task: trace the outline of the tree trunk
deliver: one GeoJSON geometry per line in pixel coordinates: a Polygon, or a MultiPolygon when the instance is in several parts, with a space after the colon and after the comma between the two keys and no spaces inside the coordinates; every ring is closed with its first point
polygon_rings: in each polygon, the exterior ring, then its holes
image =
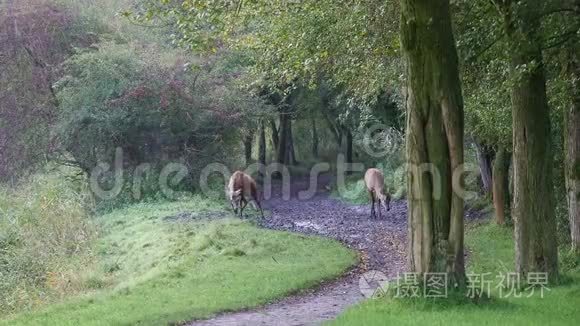
{"type": "Polygon", "coordinates": [[[278,129],[274,120],[270,120],[270,124],[272,140],[274,149],[274,151],[277,151],[279,143],[279,133],[278,129]]]}
{"type": "Polygon", "coordinates": [[[353,163],[353,136],[350,130],[347,130],[346,133],[346,159],[347,163],[353,163]]]}
{"type": "Polygon", "coordinates": [[[491,193],[492,187],[492,161],[494,153],[492,148],[488,146],[482,144],[476,143],[479,165],[481,174],[481,178],[484,192],[486,195],[491,193]]]}
{"type": "Polygon", "coordinates": [[[449,0],[401,0],[401,40],[406,62],[407,147],[406,155],[409,166],[408,181],[408,261],[410,271],[421,273],[447,273],[449,285],[465,286],[464,252],[463,243],[464,227],[463,223],[464,207],[463,199],[453,191],[452,180],[454,173],[460,173],[464,158],[463,148],[464,130],[463,102],[458,70],[458,62],[449,9],[449,0]],[[434,179],[432,174],[420,170],[427,164],[440,174],[441,178],[434,179]]]}
{"type": "Polygon", "coordinates": [[[293,120],[289,119],[288,124],[289,124],[288,129],[288,136],[287,143],[288,151],[287,155],[288,159],[287,160],[287,164],[297,165],[298,163],[296,156],[296,152],[295,151],[293,134],[292,129],[292,121],[293,120]]]}
{"type": "Polygon", "coordinates": [[[570,106],[565,115],[565,124],[566,128],[565,139],[566,184],[571,235],[571,245],[576,254],[580,255],[580,56],[578,48],[573,48],[569,50],[569,71],[572,82],[571,93],[572,97],[570,106]]]}
{"type": "Polygon", "coordinates": [[[252,160],[252,146],[253,138],[251,133],[248,133],[244,138],[245,159],[246,165],[250,165],[252,160]]]}
{"type": "Polygon", "coordinates": [[[266,163],[266,130],[265,132],[266,127],[263,119],[261,122],[260,128],[259,145],[259,163],[263,165],[267,164],[266,163]]]}
{"type": "Polygon", "coordinates": [[[279,138],[277,150],[278,150],[277,162],[281,164],[286,164],[288,160],[287,154],[288,152],[288,146],[289,122],[290,118],[288,114],[282,111],[279,115],[280,122],[279,125],[279,138]]]}
{"type": "MultiPolygon", "coordinates": [[[[348,165],[349,164],[353,163],[353,138],[352,134],[350,130],[346,130],[342,133],[346,136],[344,137],[345,143],[345,161],[348,165]]],[[[348,169],[347,174],[350,175],[354,172],[350,170],[352,169],[348,169]]]]}
{"type": "Polygon", "coordinates": [[[520,6],[504,5],[504,0],[498,5],[503,15],[505,29],[509,44],[511,73],[515,78],[511,92],[513,124],[513,135],[514,193],[513,216],[515,224],[516,271],[525,279],[529,272],[547,272],[551,281],[558,281],[558,268],[556,226],[554,206],[552,172],[552,160],[549,107],[548,106],[541,48],[533,21],[541,7],[541,1],[535,0],[520,6]],[[524,71],[521,67],[527,67],[524,71]]]}
{"type": "Polygon", "coordinates": [[[318,152],[318,141],[319,143],[318,136],[316,122],[315,118],[313,117],[311,118],[312,136],[312,152],[313,158],[317,159],[319,155],[318,152]]]}
{"type": "Polygon", "coordinates": [[[492,187],[493,201],[496,219],[496,223],[503,226],[509,217],[511,204],[509,192],[509,178],[510,156],[508,152],[504,148],[500,148],[496,153],[493,163],[493,178],[492,187]]]}

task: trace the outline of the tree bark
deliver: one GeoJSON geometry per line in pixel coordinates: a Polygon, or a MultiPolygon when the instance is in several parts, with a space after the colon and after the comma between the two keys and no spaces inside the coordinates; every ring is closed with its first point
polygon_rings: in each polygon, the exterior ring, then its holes
{"type": "Polygon", "coordinates": [[[464,134],[464,125],[463,102],[458,70],[458,61],[449,8],[449,0],[401,0],[401,40],[406,62],[407,147],[406,155],[409,166],[408,179],[408,262],[411,272],[426,273],[436,272],[447,273],[449,284],[465,287],[463,224],[464,206],[463,199],[453,191],[452,180],[454,173],[461,173],[464,160],[463,144],[464,134]],[[440,174],[441,178],[434,178],[432,173],[425,172],[421,169],[426,163],[440,174]]]}
{"type": "Polygon", "coordinates": [[[292,129],[292,121],[293,120],[289,119],[288,124],[289,124],[288,129],[288,136],[287,143],[288,151],[287,155],[288,159],[287,160],[287,164],[297,165],[298,163],[296,156],[296,154],[294,144],[294,139],[292,129]]]}
{"type": "MultiPolygon", "coordinates": [[[[345,141],[345,160],[347,164],[349,164],[353,163],[353,136],[351,131],[350,130],[346,130],[342,133],[346,136],[344,137],[345,141]]],[[[348,169],[347,174],[350,175],[354,172],[350,170],[352,169],[348,169]]]]}
{"type": "Polygon", "coordinates": [[[566,129],[565,138],[566,185],[567,193],[572,249],[577,255],[580,255],[580,56],[578,47],[568,48],[569,54],[569,65],[568,70],[572,81],[571,90],[571,104],[565,114],[565,125],[566,129]]]}
{"type": "Polygon", "coordinates": [[[274,149],[274,151],[277,151],[279,143],[279,133],[278,129],[274,120],[270,120],[270,124],[272,140],[274,149]]]}
{"type": "Polygon", "coordinates": [[[492,161],[494,153],[492,148],[488,146],[478,143],[476,143],[479,164],[481,176],[482,183],[484,192],[486,195],[491,193],[492,187],[492,161]]]}
{"type": "Polygon", "coordinates": [[[346,134],[346,159],[347,163],[353,163],[353,136],[351,131],[347,129],[346,134]]]}
{"type": "Polygon", "coordinates": [[[524,279],[529,272],[547,272],[551,281],[558,281],[558,267],[556,225],[554,206],[552,172],[552,159],[549,109],[547,100],[545,79],[541,46],[534,22],[542,5],[540,0],[534,0],[514,7],[509,1],[497,1],[504,20],[504,26],[509,44],[509,50],[511,74],[515,79],[511,92],[513,124],[514,203],[512,211],[515,225],[516,270],[524,279]]]}
{"type": "Polygon", "coordinates": [[[251,133],[249,133],[244,137],[244,141],[245,159],[246,165],[250,165],[252,160],[252,146],[253,138],[251,133]]]}
{"type": "Polygon", "coordinates": [[[318,147],[319,143],[316,121],[314,117],[311,118],[312,138],[312,154],[315,159],[319,157],[318,147]]]}
{"type": "Polygon", "coordinates": [[[282,111],[279,115],[280,122],[279,125],[279,136],[278,147],[277,162],[281,164],[286,164],[288,161],[288,146],[289,122],[290,118],[288,114],[282,111]]]}
{"type": "Polygon", "coordinates": [[[266,128],[264,120],[262,120],[261,123],[260,127],[259,144],[259,163],[263,165],[267,164],[266,163],[266,128]]]}
{"type": "Polygon", "coordinates": [[[504,148],[500,148],[496,153],[493,163],[493,175],[492,190],[494,209],[495,209],[496,223],[503,226],[509,217],[511,204],[509,192],[509,178],[510,156],[508,152],[504,148]]]}

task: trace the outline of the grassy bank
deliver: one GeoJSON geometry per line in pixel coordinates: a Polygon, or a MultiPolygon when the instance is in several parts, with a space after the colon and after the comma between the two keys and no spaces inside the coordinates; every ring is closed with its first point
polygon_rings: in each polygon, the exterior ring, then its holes
{"type": "Polygon", "coordinates": [[[98,230],[85,208],[89,198],[86,194],[65,178],[48,175],[32,176],[15,189],[0,186],[0,315],[7,315],[18,311],[32,309],[90,290],[87,286],[90,275],[84,272],[93,268],[95,261],[94,248],[98,234],[98,230]]]}
{"type": "Polygon", "coordinates": [[[261,229],[248,222],[228,218],[229,213],[219,210],[223,207],[198,196],[185,201],[172,203],[140,204],[99,217],[95,222],[99,227],[100,233],[95,248],[97,257],[95,267],[87,266],[88,291],[82,296],[73,298],[61,303],[19,314],[0,322],[3,325],[87,325],[138,324],[156,325],[207,317],[216,312],[241,309],[263,304],[292,292],[315,285],[322,280],[337,277],[356,261],[356,255],[335,241],[261,229]],[[182,212],[193,213],[178,215],[182,212]]]}
{"type": "Polygon", "coordinates": [[[491,299],[475,303],[462,299],[437,301],[421,299],[411,301],[393,298],[382,298],[367,301],[347,311],[329,325],[508,325],[575,325],[580,318],[580,271],[568,271],[565,284],[552,288],[541,298],[538,291],[529,299],[527,291],[521,298],[501,296],[493,286],[498,283],[494,278],[502,272],[507,272],[513,268],[513,243],[511,230],[491,224],[483,224],[469,229],[466,238],[466,244],[469,250],[469,270],[474,273],[491,272],[487,277],[493,280],[491,299]]]}

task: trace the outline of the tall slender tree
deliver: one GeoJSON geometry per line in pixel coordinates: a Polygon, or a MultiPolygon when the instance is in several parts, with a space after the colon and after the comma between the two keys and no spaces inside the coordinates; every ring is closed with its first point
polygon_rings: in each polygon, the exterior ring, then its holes
{"type": "Polygon", "coordinates": [[[492,194],[496,220],[497,224],[501,225],[505,224],[510,215],[510,206],[511,204],[509,192],[509,178],[510,156],[506,149],[502,147],[497,150],[493,163],[492,184],[492,194]]]}
{"type": "Polygon", "coordinates": [[[510,70],[513,78],[511,92],[513,124],[513,146],[514,184],[513,215],[515,226],[516,272],[524,276],[530,272],[548,272],[552,281],[558,279],[558,267],[556,227],[553,192],[551,136],[550,131],[550,112],[547,98],[541,38],[538,21],[544,7],[544,2],[539,0],[518,1],[506,0],[493,0],[502,19],[505,33],[509,44],[510,70]]]}
{"type": "Polygon", "coordinates": [[[464,226],[463,222],[464,208],[464,200],[453,190],[452,183],[454,173],[460,173],[464,160],[463,140],[464,130],[463,101],[459,77],[457,52],[452,29],[449,5],[449,0],[401,0],[401,39],[406,61],[407,145],[406,157],[410,165],[408,179],[408,242],[409,248],[408,263],[411,271],[422,273],[433,272],[447,272],[451,284],[465,285],[464,252],[464,226]],[[421,167],[428,163],[435,171],[431,173],[427,172],[421,167]],[[433,177],[438,173],[442,178],[433,177]]]}

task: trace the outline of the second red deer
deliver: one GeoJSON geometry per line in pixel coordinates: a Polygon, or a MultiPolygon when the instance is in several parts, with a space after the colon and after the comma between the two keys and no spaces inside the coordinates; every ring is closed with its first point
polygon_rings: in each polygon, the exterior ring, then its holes
{"type": "Polygon", "coordinates": [[[378,214],[379,220],[381,217],[381,204],[387,211],[390,210],[390,194],[386,191],[384,183],[384,177],[383,173],[379,170],[375,168],[371,168],[366,171],[364,178],[365,184],[369,193],[371,201],[371,218],[376,217],[375,208],[375,201],[378,205],[378,214]]]}
{"type": "Polygon", "coordinates": [[[264,217],[262,208],[259,201],[259,197],[256,183],[252,177],[245,173],[237,170],[230,178],[226,191],[227,196],[233,209],[235,214],[239,214],[240,218],[242,217],[243,211],[247,204],[251,202],[256,209],[260,211],[262,218],[264,217]]]}

